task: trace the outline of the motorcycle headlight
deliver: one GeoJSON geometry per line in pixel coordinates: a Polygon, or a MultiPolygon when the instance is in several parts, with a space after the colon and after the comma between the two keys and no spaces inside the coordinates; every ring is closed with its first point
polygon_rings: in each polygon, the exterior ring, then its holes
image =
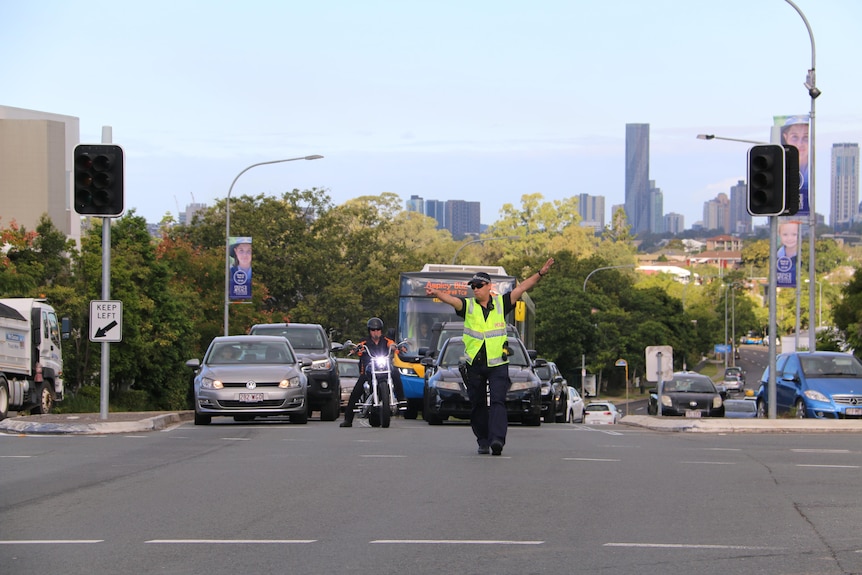
{"type": "Polygon", "coordinates": [[[377,369],[383,369],[387,367],[388,362],[386,358],[374,358],[373,360],[374,364],[377,369]]]}
{"type": "Polygon", "coordinates": [[[300,377],[293,377],[284,379],[279,382],[279,388],[285,389],[290,388],[299,388],[301,385],[300,377]]]}
{"type": "Polygon", "coordinates": [[[223,383],[219,380],[207,377],[203,377],[201,380],[201,389],[221,389],[224,387],[223,383]]]}

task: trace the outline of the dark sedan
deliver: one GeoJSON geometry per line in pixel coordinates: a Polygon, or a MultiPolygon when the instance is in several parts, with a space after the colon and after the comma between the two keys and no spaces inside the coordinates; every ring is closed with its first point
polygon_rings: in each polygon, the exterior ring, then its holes
{"type": "MultiPolygon", "coordinates": [[[[459,370],[459,364],[465,360],[464,344],[461,337],[452,337],[444,343],[436,360],[431,363],[430,359],[423,360],[427,364],[424,392],[423,418],[431,425],[438,425],[452,417],[469,420],[471,408],[466,388],[459,370]]],[[[541,381],[533,369],[533,361],[519,338],[509,336],[508,341],[509,357],[509,371],[511,383],[506,399],[507,413],[509,422],[520,422],[525,425],[536,426],[541,425],[542,403],[540,391],[541,381]]]]}
{"type": "Polygon", "coordinates": [[[656,389],[650,389],[650,394],[648,408],[648,414],[657,416],[659,403],[661,405],[662,415],[694,417],[724,417],[724,407],[723,398],[710,378],[695,372],[676,372],[670,381],[664,382],[661,389],[660,400],[656,389]]]}

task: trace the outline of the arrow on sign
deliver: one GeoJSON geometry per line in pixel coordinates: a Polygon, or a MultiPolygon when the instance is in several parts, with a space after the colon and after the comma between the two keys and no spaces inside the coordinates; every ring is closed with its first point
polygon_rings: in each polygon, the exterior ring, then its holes
{"type": "Polygon", "coordinates": [[[95,338],[100,338],[105,337],[108,331],[117,326],[117,321],[113,321],[107,325],[103,328],[96,329],[95,338]]]}

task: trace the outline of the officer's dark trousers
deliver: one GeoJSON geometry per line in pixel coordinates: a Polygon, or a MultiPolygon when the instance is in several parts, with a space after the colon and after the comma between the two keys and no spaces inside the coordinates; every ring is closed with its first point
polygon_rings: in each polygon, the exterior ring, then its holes
{"type": "Polygon", "coordinates": [[[505,445],[507,428],[507,410],[505,401],[510,382],[507,364],[495,367],[491,367],[467,364],[468,393],[471,404],[471,426],[479,447],[488,447],[494,440],[498,440],[505,445]],[[490,403],[485,392],[490,389],[490,403]]]}

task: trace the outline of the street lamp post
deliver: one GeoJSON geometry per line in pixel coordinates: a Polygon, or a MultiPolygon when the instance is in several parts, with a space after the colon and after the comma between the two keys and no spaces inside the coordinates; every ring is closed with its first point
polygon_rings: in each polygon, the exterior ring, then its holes
{"type": "MultiPolygon", "coordinates": [[[[818,327],[822,327],[822,285],[821,281],[815,280],[816,285],[817,283],[819,293],[818,312],[818,327]]],[[[805,283],[810,284],[810,280],[806,278],[805,283]]],[[[809,318],[809,330],[811,322],[809,318]]],[[[809,311],[809,315],[811,315],[810,310],[809,311]]]]}
{"type": "MultiPolygon", "coordinates": [[[[806,17],[799,7],[791,0],[784,0],[801,16],[809,35],[811,47],[811,66],[807,73],[804,85],[810,97],[809,132],[809,185],[808,189],[809,201],[809,275],[810,281],[815,281],[816,276],[815,255],[815,231],[816,225],[815,190],[815,100],[822,93],[816,86],[815,66],[816,58],[815,43],[812,29],[806,17]]],[[[809,351],[814,351],[816,347],[815,330],[811,329],[809,320],[809,351]]],[[[809,310],[813,310],[815,302],[813,290],[809,290],[809,310]]]]}
{"type": "Polygon", "coordinates": [[[765,142],[751,140],[717,136],[713,134],[699,134],[695,137],[698,139],[707,140],[714,140],[712,139],[721,140],[748,143],[756,145],[761,145],[768,144],[765,142]]]}
{"type": "Polygon", "coordinates": [[[507,239],[512,240],[517,239],[521,239],[521,236],[506,236],[504,237],[484,238],[476,239],[466,242],[458,248],[453,256],[452,265],[455,265],[457,260],[458,255],[463,248],[469,245],[477,243],[482,243],[488,241],[502,240],[507,239]]]}
{"type": "Polygon", "coordinates": [[[242,170],[234,179],[230,186],[226,199],[226,226],[225,239],[226,243],[225,248],[225,278],[224,301],[224,336],[229,335],[229,310],[230,300],[229,295],[230,277],[230,199],[233,188],[239,177],[251,169],[258,166],[272,164],[301,160],[314,160],[323,158],[323,155],[310,155],[306,156],[255,163],[242,170]]]}

